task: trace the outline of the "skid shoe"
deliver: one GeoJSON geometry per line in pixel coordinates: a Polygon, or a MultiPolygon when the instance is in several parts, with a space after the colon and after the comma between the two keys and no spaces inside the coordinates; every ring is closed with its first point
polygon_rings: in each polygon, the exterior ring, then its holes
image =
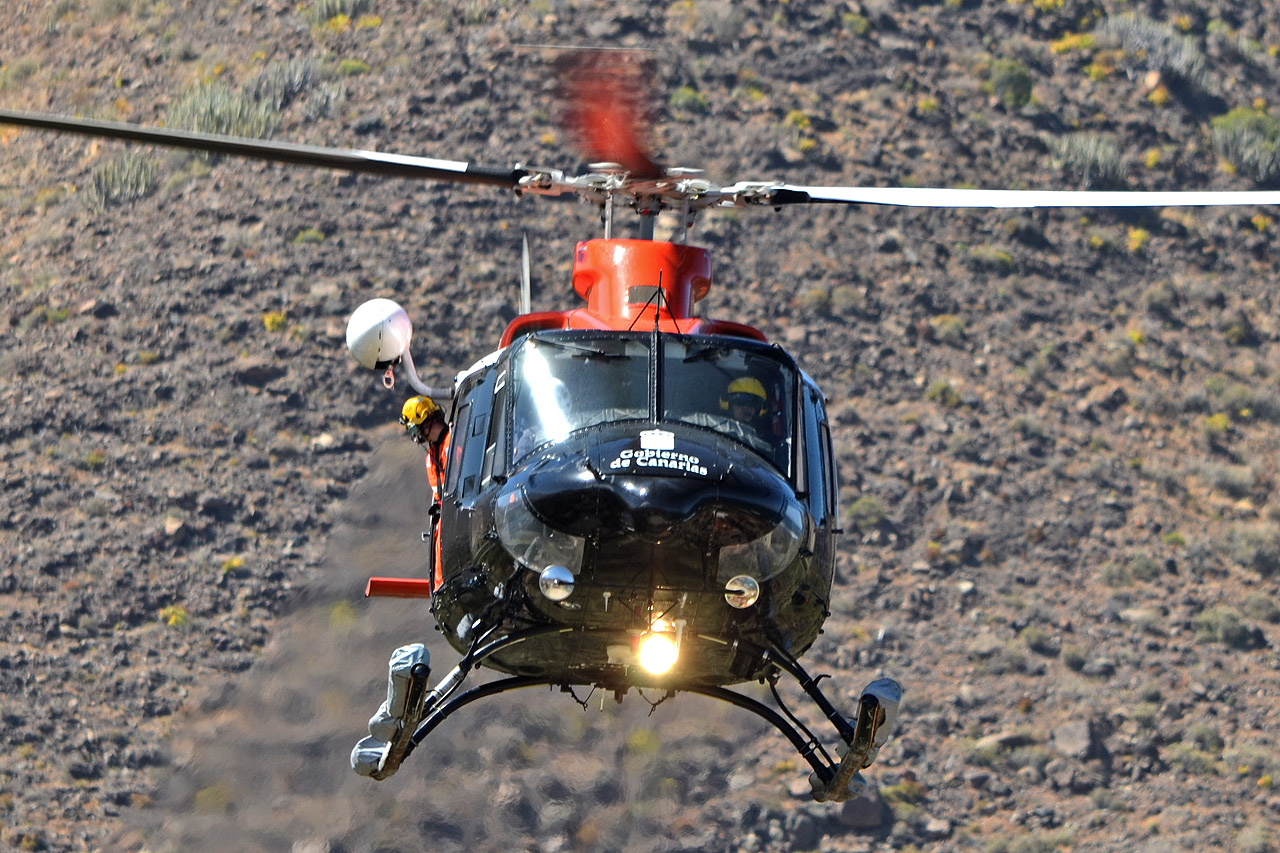
{"type": "Polygon", "coordinates": [[[430,673],[430,658],[424,644],[416,643],[397,648],[391,656],[388,666],[387,697],[369,721],[370,736],[358,742],[351,753],[351,767],[357,774],[379,780],[394,774],[407,751],[412,734],[423,717],[427,683],[430,673]]]}
{"type": "Polygon", "coordinates": [[[860,771],[873,763],[880,749],[888,740],[895,728],[902,695],[902,686],[894,679],[882,678],[869,683],[862,692],[857,715],[853,719],[853,735],[840,746],[841,759],[833,776],[825,783],[816,773],[809,775],[815,801],[820,802],[841,802],[859,795],[867,784],[860,771]]]}

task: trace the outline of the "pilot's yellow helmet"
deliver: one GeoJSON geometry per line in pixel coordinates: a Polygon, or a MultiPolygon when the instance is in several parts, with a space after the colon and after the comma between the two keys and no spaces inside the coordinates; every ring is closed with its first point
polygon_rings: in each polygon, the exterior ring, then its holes
{"type": "Polygon", "coordinates": [[[766,406],[768,397],[765,387],[757,378],[749,376],[744,376],[735,379],[729,383],[725,395],[720,401],[721,409],[727,411],[731,405],[750,405],[758,407],[758,415],[763,416],[768,413],[766,406]]]}

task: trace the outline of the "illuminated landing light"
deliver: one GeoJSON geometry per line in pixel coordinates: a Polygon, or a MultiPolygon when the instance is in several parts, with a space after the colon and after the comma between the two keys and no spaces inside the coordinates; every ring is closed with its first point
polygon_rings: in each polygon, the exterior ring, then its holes
{"type": "Polygon", "coordinates": [[[638,650],[639,662],[642,668],[649,673],[655,675],[662,675],[670,671],[676,663],[678,656],[678,645],[674,635],[660,632],[648,632],[641,637],[638,650]]]}

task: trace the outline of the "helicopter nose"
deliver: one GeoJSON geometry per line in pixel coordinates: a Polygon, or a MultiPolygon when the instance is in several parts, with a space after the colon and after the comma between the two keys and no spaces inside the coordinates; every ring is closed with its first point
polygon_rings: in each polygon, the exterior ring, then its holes
{"type": "Polygon", "coordinates": [[[690,540],[708,540],[713,526],[723,526],[725,518],[739,532],[757,535],[774,527],[794,499],[784,480],[767,463],[725,442],[687,440],[680,443],[681,451],[662,456],[641,458],[647,464],[613,465],[614,460],[636,458],[628,444],[634,437],[612,441],[602,440],[584,453],[563,453],[544,459],[532,467],[522,485],[530,508],[550,527],[577,536],[632,534],[651,542],[662,542],[677,537],[690,540]]]}
{"type": "Polygon", "coordinates": [[[674,478],[627,475],[613,475],[603,479],[600,491],[600,506],[598,511],[602,525],[620,531],[633,532],[650,541],[660,541],[670,538],[681,525],[691,520],[698,511],[716,499],[720,492],[718,482],[705,482],[674,478]]]}

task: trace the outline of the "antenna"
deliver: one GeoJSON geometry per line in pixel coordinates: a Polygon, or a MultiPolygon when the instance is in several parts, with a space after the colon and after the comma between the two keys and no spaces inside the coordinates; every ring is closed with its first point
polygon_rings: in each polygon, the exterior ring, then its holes
{"type": "Polygon", "coordinates": [[[531,313],[531,276],[529,243],[527,233],[522,233],[522,273],[520,299],[520,314],[526,314],[531,313]]]}

